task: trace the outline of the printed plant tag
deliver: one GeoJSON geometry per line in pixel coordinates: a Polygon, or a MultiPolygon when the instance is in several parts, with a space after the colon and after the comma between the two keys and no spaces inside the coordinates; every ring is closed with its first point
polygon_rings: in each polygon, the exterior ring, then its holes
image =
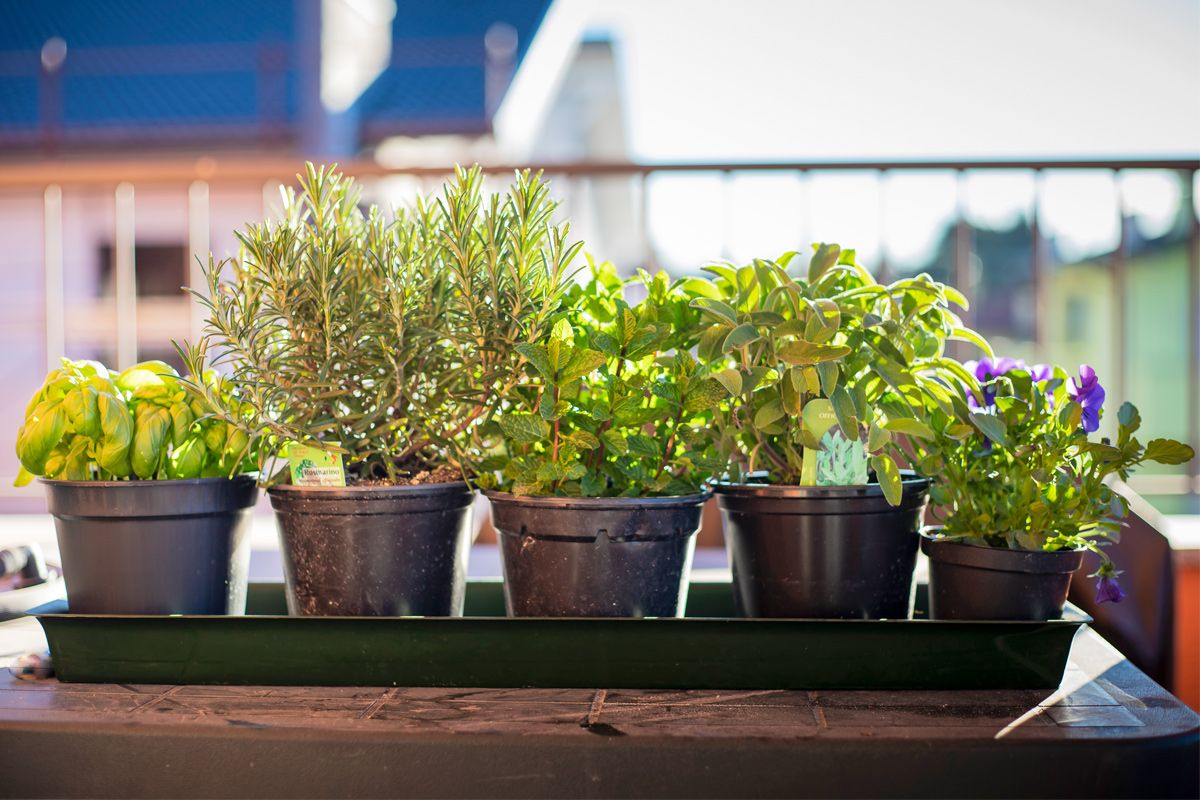
{"type": "Polygon", "coordinates": [[[859,436],[847,436],[840,428],[831,401],[824,398],[817,398],[806,403],[802,413],[802,419],[805,427],[820,442],[821,450],[804,449],[800,484],[828,486],[865,485],[868,481],[868,462],[865,444],[859,436]]]}
{"type": "Polygon", "coordinates": [[[288,448],[288,455],[292,484],[298,486],[323,486],[342,487],[346,486],[345,474],[341,453],[292,442],[288,448]]]}

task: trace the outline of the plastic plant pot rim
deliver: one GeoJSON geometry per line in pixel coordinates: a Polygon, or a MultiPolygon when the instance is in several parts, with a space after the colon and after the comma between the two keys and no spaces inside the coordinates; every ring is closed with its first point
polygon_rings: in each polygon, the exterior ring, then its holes
{"type": "Polygon", "coordinates": [[[57,518],[136,519],[165,518],[185,518],[238,512],[252,508],[257,501],[259,490],[255,479],[247,474],[230,477],[167,480],[105,481],[72,481],[40,479],[46,489],[48,511],[57,518]]]}
{"type": "Polygon", "coordinates": [[[570,497],[527,495],[515,495],[509,492],[486,490],[482,493],[493,503],[515,505],[533,508],[591,511],[624,511],[641,508],[654,509],[688,508],[703,504],[712,494],[706,491],[684,496],[650,497],[570,497]]]}
{"type": "Polygon", "coordinates": [[[1017,572],[1031,574],[1063,574],[1075,572],[1079,567],[1085,548],[1055,551],[1033,551],[994,547],[946,538],[931,532],[941,530],[937,528],[927,528],[921,532],[921,551],[929,557],[930,561],[971,568],[1002,572],[1017,572]]]}
{"type": "MultiPolygon", "coordinates": [[[[879,498],[884,497],[882,487],[876,481],[863,485],[835,486],[762,484],[752,483],[737,483],[720,481],[710,484],[714,493],[743,497],[754,497],[788,499],[840,499],[864,497],[879,498]]],[[[929,479],[917,476],[913,471],[901,471],[902,483],[902,496],[910,496],[927,490],[931,484],[929,479]]]]}
{"type": "Polygon", "coordinates": [[[308,498],[316,500],[350,499],[366,501],[455,494],[461,492],[474,493],[474,489],[464,481],[394,486],[389,485],[347,486],[343,487],[329,486],[297,486],[289,484],[281,484],[272,486],[267,489],[267,494],[283,498],[308,498]]]}
{"type": "Polygon", "coordinates": [[[230,477],[217,477],[174,479],[138,479],[105,481],[52,479],[38,476],[38,482],[50,486],[59,486],[69,488],[108,488],[129,491],[149,489],[153,487],[172,486],[202,486],[226,483],[243,483],[249,481],[253,482],[257,479],[252,474],[241,474],[230,477]]]}

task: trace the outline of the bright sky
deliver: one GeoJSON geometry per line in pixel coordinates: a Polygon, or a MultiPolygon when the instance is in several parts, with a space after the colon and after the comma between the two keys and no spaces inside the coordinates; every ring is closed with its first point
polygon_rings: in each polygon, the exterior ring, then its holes
{"type": "MultiPolygon", "coordinates": [[[[616,44],[632,158],[641,161],[690,161],[1137,156],[1194,156],[1200,152],[1200,3],[1193,0],[925,0],[840,2],[748,0],[718,3],[677,0],[556,0],[592,31],[609,32],[616,44]]],[[[949,175],[895,175],[882,184],[869,175],[841,174],[799,179],[790,175],[747,176],[724,188],[716,176],[667,177],[651,187],[651,230],[668,263],[684,264],[711,259],[723,244],[734,258],[771,254],[811,238],[851,242],[871,261],[883,246],[897,263],[923,257],[954,208],[958,189],[949,175]]],[[[1043,224],[1073,256],[1108,249],[1116,240],[1117,193],[1107,173],[1047,175],[1041,190],[1043,224]]],[[[1035,188],[1028,174],[973,175],[962,189],[968,218],[981,224],[1008,225],[1028,208],[1035,188]]],[[[1147,235],[1161,233],[1173,216],[1181,191],[1171,175],[1126,175],[1124,200],[1147,235]]]]}

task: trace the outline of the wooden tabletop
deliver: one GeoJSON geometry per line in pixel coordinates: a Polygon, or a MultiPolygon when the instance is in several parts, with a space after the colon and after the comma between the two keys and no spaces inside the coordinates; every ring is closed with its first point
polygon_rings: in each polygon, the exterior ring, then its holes
{"type": "MultiPolygon", "coordinates": [[[[175,686],[66,684],[53,680],[20,680],[0,670],[0,758],[5,764],[0,794],[23,796],[724,796],[1197,796],[1200,769],[1200,718],[1137,670],[1095,633],[1085,629],[1076,640],[1070,665],[1059,691],[693,691],[175,686]]],[[[0,624],[0,654],[14,652],[37,640],[32,619],[0,624]]]]}

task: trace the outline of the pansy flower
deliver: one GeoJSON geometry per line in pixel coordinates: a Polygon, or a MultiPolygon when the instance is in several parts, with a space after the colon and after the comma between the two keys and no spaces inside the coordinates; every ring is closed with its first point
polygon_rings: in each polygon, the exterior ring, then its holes
{"type": "Polygon", "coordinates": [[[1099,427],[1100,415],[1105,399],[1105,390],[1099,382],[1094,369],[1088,365],[1081,365],[1080,370],[1080,375],[1072,378],[1067,388],[1069,394],[1073,400],[1081,405],[1083,410],[1081,420],[1082,427],[1087,433],[1095,432],[1099,427]]]}

